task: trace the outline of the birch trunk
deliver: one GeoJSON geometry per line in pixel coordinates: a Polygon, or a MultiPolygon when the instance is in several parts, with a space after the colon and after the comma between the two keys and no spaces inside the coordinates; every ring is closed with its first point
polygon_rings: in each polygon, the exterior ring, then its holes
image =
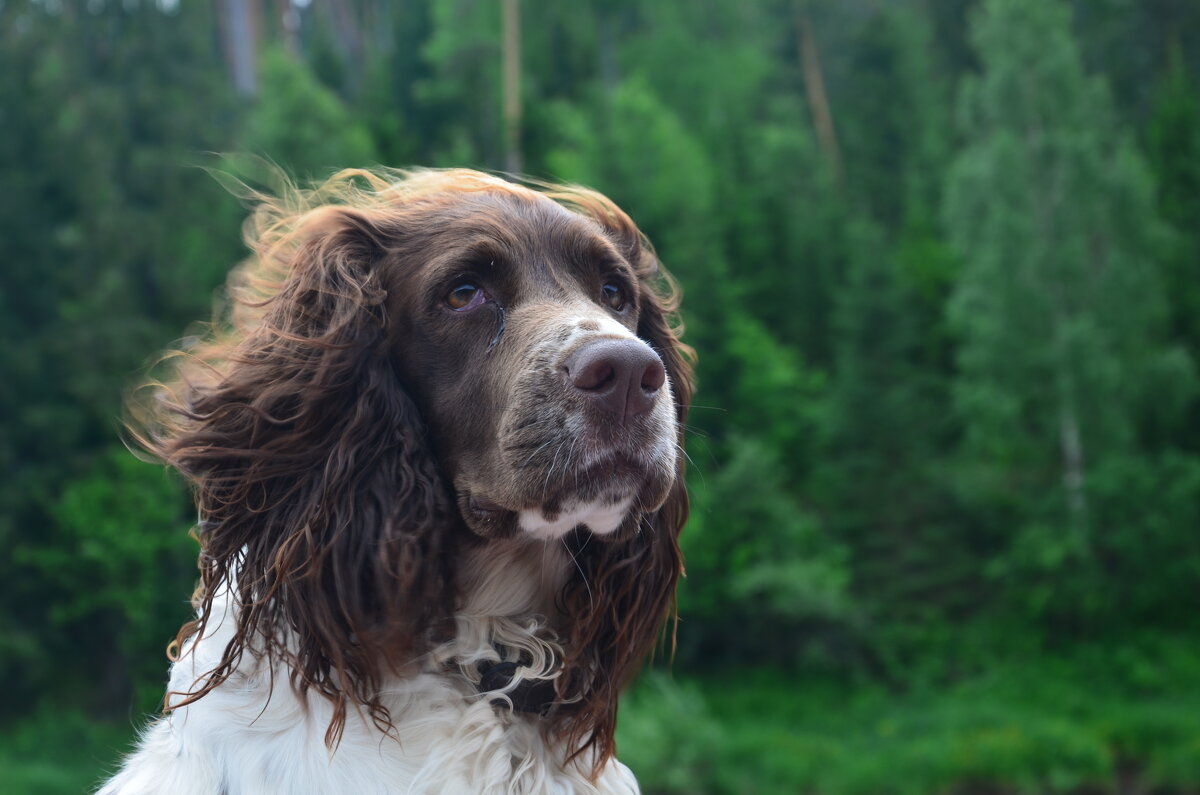
{"type": "Polygon", "coordinates": [[[230,70],[235,90],[241,95],[247,97],[256,96],[258,89],[257,69],[258,49],[258,0],[220,0],[220,31],[223,41],[223,48],[230,70]]]}
{"type": "Polygon", "coordinates": [[[505,151],[505,171],[517,175],[523,171],[523,159],[520,145],[522,109],[520,91],[520,72],[521,48],[519,0],[502,0],[503,22],[503,46],[502,50],[503,72],[503,108],[505,151]]]}
{"type": "Polygon", "coordinates": [[[1086,524],[1087,510],[1087,501],[1084,489],[1084,454],[1076,411],[1068,395],[1064,395],[1060,404],[1059,415],[1060,446],[1063,464],[1063,481],[1066,492],[1068,509],[1073,523],[1078,527],[1082,527],[1086,524]]]}

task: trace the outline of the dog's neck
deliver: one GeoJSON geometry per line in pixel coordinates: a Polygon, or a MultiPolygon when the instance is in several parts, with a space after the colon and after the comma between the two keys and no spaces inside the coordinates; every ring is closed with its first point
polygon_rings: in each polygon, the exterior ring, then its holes
{"type": "Polygon", "coordinates": [[[463,615],[482,617],[511,617],[541,615],[552,626],[559,625],[561,617],[555,601],[571,573],[573,565],[569,552],[560,540],[543,540],[519,536],[475,545],[466,551],[458,575],[458,612],[463,615]]]}

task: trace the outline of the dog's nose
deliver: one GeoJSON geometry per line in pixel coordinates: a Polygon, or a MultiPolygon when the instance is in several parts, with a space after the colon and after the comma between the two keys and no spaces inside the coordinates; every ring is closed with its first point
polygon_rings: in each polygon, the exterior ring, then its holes
{"type": "Polygon", "coordinates": [[[566,359],[565,368],[568,381],[574,389],[592,399],[598,407],[622,422],[649,411],[666,379],[665,369],[660,358],[647,344],[635,339],[604,339],[584,344],[566,359]]]}

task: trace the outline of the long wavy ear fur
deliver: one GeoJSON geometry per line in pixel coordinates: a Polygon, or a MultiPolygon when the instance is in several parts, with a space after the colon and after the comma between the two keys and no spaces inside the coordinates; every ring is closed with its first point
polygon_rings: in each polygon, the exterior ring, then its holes
{"type": "MultiPolygon", "coordinates": [[[[579,566],[562,595],[572,622],[568,655],[558,692],[561,700],[580,699],[555,717],[551,725],[562,731],[574,758],[591,749],[595,773],[615,752],[616,716],[619,690],[633,678],[645,657],[653,650],[667,619],[674,619],[676,585],[684,569],[678,538],[688,515],[688,498],[684,483],[684,459],[679,455],[675,482],[667,500],[658,510],[642,515],[638,532],[627,540],[605,544],[576,537],[572,552],[579,566]]],[[[637,334],[658,352],[667,370],[677,411],[677,441],[682,451],[684,427],[693,389],[693,351],[679,340],[683,330],[676,317],[679,295],[675,284],[630,218],[605,197],[583,188],[547,192],[550,197],[600,222],[639,275],[641,312],[637,334]]]]}
{"type": "Polygon", "coordinates": [[[388,324],[381,267],[388,230],[371,210],[332,205],[319,190],[261,203],[246,229],[254,256],[231,276],[232,309],[223,329],[180,358],[174,378],[162,391],[140,440],[153,452],[180,470],[193,484],[200,513],[201,584],[196,595],[200,618],[181,629],[177,644],[203,629],[216,595],[228,589],[238,605],[236,631],[217,667],[170,707],[192,703],[224,681],[246,653],[289,665],[293,684],[302,693],[311,689],[333,702],[335,715],[325,738],[333,746],[340,740],[348,700],[365,706],[375,723],[386,730],[392,723],[377,694],[385,669],[399,670],[425,649],[428,630],[451,611],[449,552],[450,504],[428,448],[417,412],[399,382],[388,353],[388,324]]]}
{"type": "MultiPolygon", "coordinates": [[[[342,734],[348,705],[362,704],[381,731],[392,726],[377,693],[383,676],[424,652],[452,610],[452,532],[459,522],[427,444],[417,411],[392,367],[383,269],[402,215],[393,203],[408,194],[376,174],[345,172],[314,191],[287,191],[278,199],[261,196],[245,235],[254,255],[230,277],[230,311],[204,339],[173,359],[174,369],[150,405],[131,404],[133,433],[148,450],[181,471],[193,485],[200,512],[201,581],[196,598],[200,618],[179,630],[176,647],[204,629],[215,599],[228,590],[237,605],[235,631],[215,668],[169,704],[173,708],[192,703],[223,683],[246,654],[288,667],[300,693],[313,689],[335,707],[325,740],[334,746],[342,734]],[[353,183],[361,177],[372,190],[359,193],[353,183]]],[[[588,753],[595,774],[615,752],[617,695],[653,648],[674,609],[675,587],[684,567],[677,539],[689,512],[681,458],[672,492],[661,507],[640,517],[639,531],[625,540],[602,543],[568,539],[579,566],[560,597],[571,620],[558,695],[564,706],[543,725],[548,738],[570,750],[571,759],[588,753]]],[[[632,221],[608,199],[585,189],[542,186],[544,195],[600,223],[637,270],[640,281],[640,336],[656,349],[666,366],[676,404],[680,447],[692,388],[692,351],[680,341],[675,286],[632,221]]]]}

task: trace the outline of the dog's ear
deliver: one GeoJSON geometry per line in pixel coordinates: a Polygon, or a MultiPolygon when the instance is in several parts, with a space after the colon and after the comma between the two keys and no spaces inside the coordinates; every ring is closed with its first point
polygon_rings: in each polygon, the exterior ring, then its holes
{"type": "Polygon", "coordinates": [[[211,690],[232,672],[245,652],[287,664],[300,691],[311,688],[333,701],[335,716],[326,739],[333,744],[339,739],[348,698],[367,706],[376,724],[391,725],[376,693],[386,667],[398,670],[422,651],[429,629],[450,611],[449,500],[430,453],[418,412],[399,381],[390,353],[386,301],[387,230],[381,212],[329,205],[291,214],[269,204],[260,207],[246,234],[256,254],[230,278],[233,307],[228,327],[182,358],[170,400],[162,401],[156,433],[143,436],[153,450],[192,481],[200,513],[201,583],[197,599],[201,618],[181,630],[180,639],[202,629],[216,595],[228,590],[238,606],[235,634],[217,668],[172,706],[187,704],[211,690]]]}
{"type": "MultiPolygon", "coordinates": [[[[615,753],[616,708],[620,689],[628,684],[660,638],[665,622],[674,618],[676,586],[684,568],[678,538],[688,515],[688,498],[684,482],[684,456],[677,455],[675,480],[663,505],[631,519],[637,522],[636,533],[604,543],[568,537],[578,568],[562,595],[572,618],[567,657],[559,686],[559,699],[566,703],[552,723],[561,727],[574,757],[590,752],[594,773],[615,753]]],[[[680,340],[682,329],[676,314],[680,294],[669,274],[662,267],[646,239],[623,211],[601,195],[575,188],[569,194],[550,195],[599,222],[636,271],[639,279],[639,309],[638,336],[651,345],[664,362],[676,411],[677,444],[682,452],[684,428],[693,388],[693,351],[680,340]]]]}

